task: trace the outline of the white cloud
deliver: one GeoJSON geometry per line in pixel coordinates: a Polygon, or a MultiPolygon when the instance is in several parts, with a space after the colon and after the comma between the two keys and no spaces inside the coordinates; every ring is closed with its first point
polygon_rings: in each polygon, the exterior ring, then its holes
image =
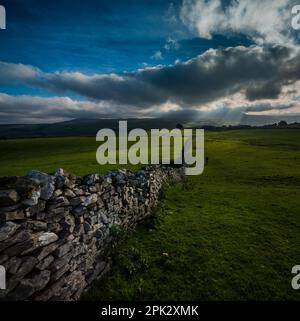
{"type": "Polygon", "coordinates": [[[163,59],[162,52],[160,51],[156,51],[151,57],[151,59],[158,60],[162,60],[163,59]]]}
{"type": "Polygon", "coordinates": [[[166,41],[165,46],[164,44],[164,49],[167,51],[174,50],[178,50],[180,46],[178,42],[178,41],[175,40],[169,37],[166,41]]]}
{"type": "Polygon", "coordinates": [[[256,43],[260,45],[265,44],[283,44],[281,45],[293,44],[293,39],[291,35],[291,1],[287,0],[241,0],[231,1],[228,6],[220,0],[213,0],[209,1],[201,0],[184,0],[181,12],[181,19],[190,29],[197,32],[201,38],[211,39],[214,34],[230,35],[231,34],[242,34],[248,37],[256,43]]]}

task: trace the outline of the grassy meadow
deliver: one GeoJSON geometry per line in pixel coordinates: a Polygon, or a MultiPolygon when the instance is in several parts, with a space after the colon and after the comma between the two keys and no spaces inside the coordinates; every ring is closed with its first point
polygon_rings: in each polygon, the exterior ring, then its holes
{"type": "MultiPolygon", "coordinates": [[[[210,160],[202,175],[188,178],[187,184],[179,184],[172,186],[165,191],[164,198],[153,219],[122,239],[113,256],[113,268],[102,280],[94,285],[84,296],[85,300],[227,300],[300,300],[300,291],[291,289],[292,267],[300,262],[300,130],[282,129],[255,129],[205,133],[205,151],[210,160]]],[[[32,168],[52,173],[57,167],[61,167],[72,173],[80,175],[95,172],[104,172],[116,166],[100,166],[96,163],[95,154],[98,144],[94,138],[85,137],[61,138],[10,140],[0,141],[0,175],[22,175],[32,168]]]]}

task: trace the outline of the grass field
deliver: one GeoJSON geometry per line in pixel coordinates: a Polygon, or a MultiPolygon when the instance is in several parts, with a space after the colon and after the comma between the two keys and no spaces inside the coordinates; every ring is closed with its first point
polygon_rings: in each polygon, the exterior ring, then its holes
{"type": "MultiPolygon", "coordinates": [[[[58,168],[62,168],[71,173],[78,175],[82,175],[92,173],[105,172],[116,167],[116,165],[112,165],[100,166],[96,161],[96,150],[99,144],[94,137],[68,137],[66,138],[40,138],[28,139],[0,140],[0,176],[11,175],[25,175],[29,170],[34,169],[40,170],[47,173],[53,172],[58,168]]],[[[122,167],[134,169],[136,166],[127,165],[122,167]]]]}
{"type": "MultiPolygon", "coordinates": [[[[154,223],[145,224],[129,235],[120,243],[113,258],[114,262],[111,272],[85,295],[83,299],[100,300],[126,299],[131,300],[280,300],[300,300],[300,291],[291,289],[292,267],[300,262],[300,130],[275,130],[254,130],[215,132],[207,132],[205,150],[209,160],[203,175],[188,178],[189,184],[185,188],[180,184],[171,187],[167,190],[161,206],[156,213],[154,223]]],[[[10,175],[23,174],[28,170],[33,168],[50,172],[59,166],[75,174],[84,174],[92,172],[107,171],[107,166],[100,169],[95,160],[96,143],[93,138],[60,138],[56,139],[44,139],[0,141],[0,175],[10,175]]]]}

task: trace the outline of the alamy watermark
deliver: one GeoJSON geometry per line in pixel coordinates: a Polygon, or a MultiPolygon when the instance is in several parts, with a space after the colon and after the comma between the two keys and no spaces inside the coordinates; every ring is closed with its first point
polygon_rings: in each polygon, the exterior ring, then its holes
{"type": "Polygon", "coordinates": [[[0,29],[6,29],[6,10],[4,6],[0,5],[0,29]]]}
{"type": "Polygon", "coordinates": [[[293,7],[291,12],[293,16],[291,22],[292,28],[295,30],[299,30],[300,28],[300,5],[297,5],[293,6],[293,7]]]}
{"type": "Polygon", "coordinates": [[[111,164],[130,164],[134,165],[141,164],[150,164],[154,165],[161,164],[166,165],[172,163],[176,165],[186,164],[185,175],[201,175],[204,169],[204,130],[200,129],[174,129],[170,130],[166,129],[152,129],[148,132],[143,129],[133,129],[128,134],[127,127],[127,121],[119,121],[119,128],[118,133],[111,129],[102,129],[97,133],[96,140],[102,143],[97,150],[96,155],[96,159],[100,165],[111,164]]]}
{"type": "Polygon", "coordinates": [[[4,266],[0,265],[0,290],[6,290],[6,271],[4,266]]]}
{"type": "Polygon", "coordinates": [[[292,278],[291,285],[294,290],[299,290],[300,288],[300,265],[297,265],[293,266],[292,270],[292,274],[296,275],[292,278]]]}

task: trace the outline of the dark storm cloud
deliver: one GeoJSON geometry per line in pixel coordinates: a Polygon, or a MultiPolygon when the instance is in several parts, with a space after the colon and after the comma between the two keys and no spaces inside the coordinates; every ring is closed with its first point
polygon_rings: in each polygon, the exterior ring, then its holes
{"type": "Polygon", "coordinates": [[[95,117],[97,118],[106,117],[115,113],[115,109],[111,106],[106,106],[102,104],[97,104],[89,102],[79,101],[73,100],[67,97],[44,97],[28,96],[24,95],[20,96],[12,96],[0,93],[0,124],[11,123],[40,123],[58,121],[66,119],[78,118],[95,117]]]}
{"type": "Polygon", "coordinates": [[[287,103],[274,103],[276,104],[268,103],[259,103],[255,105],[250,107],[243,110],[243,112],[259,112],[275,110],[285,110],[289,109],[295,105],[295,102],[289,102],[287,103]]]}
{"type": "Polygon", "coordinates": [[[0,83],[21,83],[41,87],[55,92],[66,93],[76,93],[95,101],[106,101],[122,105],[141,107],[148,107],[162,104],[168,101],[181,105],[197,106],[244,90],[247,100],[253,100],[277,98],[281,91],[283,85],[291,84],[300,78],[300,55],[292,49],[282,46],[266,47],[251,46],[253,47],[235,47],[219,50],[210,50],[186,62],[179,62],[170,66],[160,66],[142,69],[132,73],[87,75],[77,72],[67,72],[45,73],[31,66],[0,63],[0,83]]]}
{"type": "Polygon", "coordinates": [[[40,77],[42,73],[39,69],[29,65],[19,64],[15,64],[3,62],[0,62],[0,84],[26,84],[30,85],[35,83],[40,84],[40,77]]]}
{"type": "Polygon", "coordinates": [[[16,96],[0,93],[0,124],[11,123],[37,123],[54,122],[77,118],[133,118],[137,116],[146,117],[141,113],[141,110],[131,106],[123,106],[119,109],[119,105],[103,102],[96,102],[72,99],[68,97],[45,97],[25,95],[16,96]]]}
{"type": "Polygon", "coordinates": [[[117,103],[146,107],[164,103],[168,101],[191,106],[199,105],[242,90],[246,90],[246,95],[249,100],[269,98],[277,98],[281,91],[282,85],[289,81],[294,81],[300,77],[289,67],[290,63],[299,65],[299,56],[290,59],[291,49],[280,46],[270,48],[252,47],[237,47],[220,50],[209,50],[205,53],[186,62],[180,62],[170,66],[161,66],[140,70],[136,72],[117,75],[103,75],[87,76],[77,73],[62,73],[49,75],[48,80],[44,86],[59,91],[72,91],[92,99],[113,101],[117,103]]]}
{"type": "Polygon", "coordinates": [[[173,66],[141,71],[136,77],[160,89],[164,94],[168,98],[182,104],[197,105],[244,90],[246,90],[247,98],[251,100],[269,98],[277,98],[281,90],[282,85],[290,80],[293,81],[299,78],[299,74],[293,75],[294,68],[289,68],[290,62],[299,65],[300,56],[296,56],[294,59],[290,59],[291,49],[279,46],[271,48],[252,47],[248,48],[242,47],[229,48],[222,50],[209,50],[205,53],[185,63],[179,63],[173,66]],[[256,96],[254,89],[258,84],[260,89],[256,96]]]}
{"type": "Polygon", "coordinates": [[[46,81],[41,85],[54,91],[63,92],[73,92],[89,98],[93,100],[97,100],[112,101],[124,105],[134,105],[147,106],[160,103],[165,100],[164,93],[150,83],[138,78],[136,74],[116,75],[112,74],[106,75],[100,75],[88,76],[78,73],[62,73],[58,74],[52,74],[47,77],[48,81],[46,81]]]}
{"type": "Polygon", "coordinates": [[[158,112],[155,116],[159,118],[166,119],[177,119],[183,121],[193,120],[197,119],[201,116],[201,112],[199,110],[190,108],[190,109],[184,108],[186,109],[167,111],[169,112],[158,112]]]}
{"type": "Polygon", "coordinates": [[[282,85],[280,81],[279,82],[275,80],[274,81],[264,82],[258,82],[254,84],[249,86],[246,91],[246,97],[251,101],[262,99],[272,99],[277,98],[280,94],[282,85]]]}

